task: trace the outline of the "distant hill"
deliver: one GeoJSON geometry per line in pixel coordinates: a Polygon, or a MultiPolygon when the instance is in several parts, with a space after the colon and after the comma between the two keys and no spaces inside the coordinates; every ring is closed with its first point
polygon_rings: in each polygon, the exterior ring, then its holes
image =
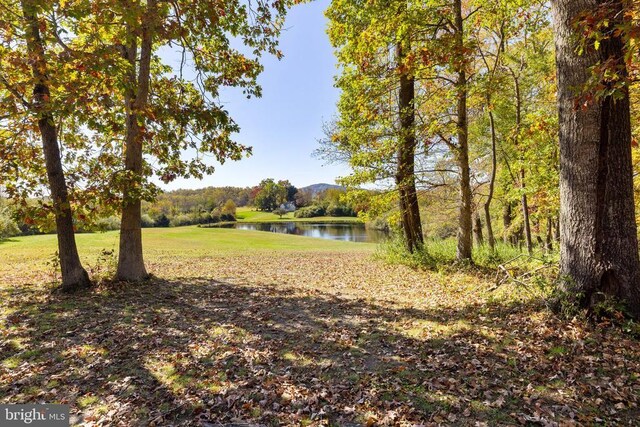
{"type": "Polygon", "coordinates": [[[315,184],[300,188],[298,189],[302,191],[307,191],[311,193],[311,194],[315,196],[317,194],[329,189],[335,189],[344,191],[346,188],[342,186],[332,184],[322,183],[317,183],[319,184],[315,184]]]}

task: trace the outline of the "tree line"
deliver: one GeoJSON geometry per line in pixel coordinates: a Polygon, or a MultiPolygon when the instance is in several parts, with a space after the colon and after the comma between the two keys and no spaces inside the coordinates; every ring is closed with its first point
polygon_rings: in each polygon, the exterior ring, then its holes
{"type": "MultiPolygon", "coordinates": [[[[295,187],[287,180],[276,181],[269,178],[252,187],[209,187],[198,189],[182,189],[159,192],[153,200],[142,200],[140,216],[141,228],[211,224],[236,221],[237,208],[246,207],[256,210],[278,213],[284,205],[283,214],[296,210],[295,217],[307,217],[330,216],[336,217],[353,216],[365,211],[368,206],[361,204],[355,205],[345,199],[346,190],[335,185],[325,189],[318,189],[313,186],[302,188],[295,187]]],[[[52,233],[56,231],[55,218],[50,215],[34,221],[24,219],[20,208],[8,203],[0,192],[0,239],[21,235],[52,233]]],[[[73,225],[76,233],[96,232],[120,229],[121,223],[115,212],[107,211],[102,215],[87,216],[82,219],[74,216],[73,225]]],[[[43,201],[39,199],[29,199],[25,202],[32,208],[37,208],[43,201]]]]}
{"type": "Polygon", "coordinates": [[[344,199],[345,189],[331,188],[321,191],[313,191],[312,187],[297,188],[287,180],[276,180],[269,178],[261,181],[258,185],[251,187],[212,187],[194,190],[178,190],[161,193],[154,201],[143,203],[142,212],[143,226],[173,226],[197,224],[208,224],[224,221],[236,221],[236,207],[250,207],[254,210],[284,214],[295,210],[298,217],[330,216],[354,216],[365,206],[354,206],[344,199]]]}

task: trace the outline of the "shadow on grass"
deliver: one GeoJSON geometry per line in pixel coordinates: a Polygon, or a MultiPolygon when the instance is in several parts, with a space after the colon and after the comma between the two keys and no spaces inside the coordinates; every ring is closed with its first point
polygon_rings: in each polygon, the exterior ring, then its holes
{"type": "Polygon", "coordinates": [[[402,422],[473,425],[479,420],[496,426],[522,423],[567,422],[589,423],[597,417],[615,422],[635,419],[633,404],[638,404],[638,381],[629,374],[640,371],[638,343],[634,341],[615,355],[616,363],[597,364],[604,354],[603,337],[593,331],[582,337],[558,332],[564,325],[534,309],[499,302],[485,306],[468,302],[459,308],[419,309],[397,309],[319,292],[306,295],[274,286],[257,287],[202,278],[187,278],[170,281],[156,280],[142,285],[94,291],[75,296],[42,296],[40,288],[2,289],[4,301],[4,340],[0,352],[0,399],[1,403],[68,402],[85,423],[100,422],[111,425],[200,425],[204,422],[230,422],[247,421],[264,425],[307,425],[323,422],[332,425],[396,425],[402,422]],[[620,408],[619,398],[624,392],[636,397],[620,408]],[[611,377],[624,381],[611,389],[611,377]]]}

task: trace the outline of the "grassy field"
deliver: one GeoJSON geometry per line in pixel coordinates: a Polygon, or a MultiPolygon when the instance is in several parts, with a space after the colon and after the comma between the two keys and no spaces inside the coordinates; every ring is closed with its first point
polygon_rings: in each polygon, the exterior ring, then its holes
{"type": "Polygon", "coordinates": [[[356,217],[330,217],[326,216],[322,217],[306,218],[295,218],[293,212],[290,212],[282,216],[282,218],[275,214],[268,212],[257,211],[249,207],[239,207],[236,214],[238,222],[249,222],[253,223],[258,222],[310,222],[333,223],[358,223],[363,221],[356,217]]]}
{"type": "MultiPolygon", "coordinates": [[[[471,269],[434,273],[381,261],[374,245],[340,242],[242,230],[186,228],[144,229],[146,264],[155,277],[142,284],[105,283],[73,297],[51,293],[52,268],[45,263],[56,250],[53,236],[20,237],[0,244],[0,403],[49,402],[71,404],[74,425],[102,426],[167,425],[209,426],[244,422],[262,426],[567,425],[635,425],[640,413],[640,343],[611,324],[589,325],[580,319],[564,320],[549,312],[535,289],[525,290],[506,284],[494,291],[493,277],[471,269]]],[[[113,257],[98,261],[102,250],[117,247],[117,233],[77,236],[84,261],[96,274],[107,274],[113,257]]]]}
{"type": "MultiPolygon", "coordinates": [[[[250,255],[252,252],[277,251],[284,253],[318,251],[333,251],[350,252],[373,251],[375,246],[370,244],[343,242],[255,231],[189,226],[170,228],[143,228],[143,241],[145,249],[145,259],[152,264],[169,260],[191,260],[216,256],[250,255]]],[[[12,278],[30,272],[49,272],[53,268],[49,265],[56,251],[56,235],[40,235],[38,236],[16,237],[0,243],[0,274],[12,278]]],[[[114,231],[102,233],[88,234],[77,234],[77,240],[83,263],[90,268],[104,268],[97,265],[104,251],[113,251],[116,259],[119,234],[114,231]]]]}

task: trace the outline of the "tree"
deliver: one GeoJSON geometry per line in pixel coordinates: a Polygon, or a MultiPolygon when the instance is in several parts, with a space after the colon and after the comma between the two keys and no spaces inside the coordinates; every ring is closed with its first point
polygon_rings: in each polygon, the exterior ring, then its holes
{"type": "Polygon", "coordinates": [[[631,154],[631,135],[629,91],[626,81],[628,73],[625,57],[624,27],[628,2],[617,0],[607,2],[592,0],[553,0],[553,6],[556,46],[560,135],[560,230],[561,274],[566,278],[563,283],[564,289],[579,306],[592,309],[606,297],[613,297],[624,303],[633,316],[640,319],[640,265],[634,207],[631,154]],[[599,31],[577,33],[576,22],[585,17],[600,24],[599,31]],[[585,89],[595,76],[598,92],[579,93],[575,89],[585,89]],[[604,65],[611,71],[600,75],[594,72],[604,65]]]}
{"type": "Polygon", "coordinates": [[[262,180],[258,187],[258,190],[254,200],[254,205],[257,209],[270,212],[277,208],[286,201],[287,193],[287,188],[280,183],[276,183],[274,180],[269,178],[269,179],[262,180]]]}
{"type": "Polygon", "coordinates": [[[138,191],[143,173],[143,149],[145,126],[145,116],[143,112],[147,109],[151,79],[151,62],[159,16],[158,4],[156,0],[149,0],[140,18],[141,24],[139,28],[131,18],[136,19],[136,15],[130,16],[124,15],[127,29],[126,43],[123,47],[123,55],[128,64],[128,71],[124,99],[126,112],[125,167],[130,183],[123,188],[122,216],[120,231],[119,256],[116,274],[116,279],[126,281],[140,281],[148,276],[143,259],[141,220],[141,197],[138,191]],[[138,43],[140,43],[140,52],[138,55],[138,43]]]}
{"type": "Polygon", "coordinates": [[[273,210],[273,213],[279,216],[279,219],[282,219],[282,216],[286,214],[288,212],[284,209],[282,208],[278,208],[273,210]]]}
{"type": "MultiPolygon", "coordinates": [[[[91,286],[90,279],[80,260],[75,239],[73,213],[61,157],[60,147],[58,139],[59,132],[58,125],[60,117],[56,117],[57,110],[52,98],[55,94],[51,89],[50,73],[54,73],[61,69],[51,67],[47,56],[46,33],[47,26],[41,15],[50,11],[45,4],[32,0],[21,0],[19,10],[7,5],[2,5],[7,16],[16,16],[17,20],[2,28],[13,33],[13,29],[17,28],[20,39],[13,43],[14,35],[3,34],[3,39],[12,48],[2,47],[2,72],[0,78],[4,91],[8,94],[15,106],[9,110],[13,113],[8,119],[21,121],[28,114],[28,121],[36,125],[33,130],[40,135],[53,213],[54,213],[58,240],[58,254],[62,276],[62,291],[71,292],[91,286]],[[27,81],[21,81],[19,86],[12,83],[11,78],[23,79],[22,73],[31,73],[27,81]],[[30,97],[24,93],[27,86],[32,90],[30,97]]],[[[31,158],[19,160],[29,162],[31,158]]]]}
{"type": "Polygon", "coordinates": [[[225,215],[230,216],[235,218],[236,214],[236,205],[233,200],[229,199],[225,202],[225,203],[222,208],[222,214],[225,215]]]}
{"type": "Polygon", "coordinates": [[[521,238],[525,241],[528,250],[533,250],[533,233],[541,228],[541,224],[557,218],[557,113],[555,109],[555,63],[551,47],[553,36],[550,26],[548,4],[525,1],[507,1],[483,5],[475,15],[479,30],[471,30],[471,44],[481,60],[472,68],[475,82],[471,92],[469,134],[473,142],[471,158],[475,157],[473,181],[479,180],[479,185],[474,191],[480,205],[484,197],[484,217],[489,247],[495,246],[494,226],[492,219],[492,201],[499,200],[506,214],[503,228],[508,241],[516,245],[521,238]],[[478,106],[482,107],[484,115],[474,113],[478,106]],[[521,209],[514,209],[519,202],[521,209]]]}
{"type": "Polygon", "coordinates": [[[504,31],[508,17],[503,16],[498,8],[493,15],[499,17],[487,26],[489,30],[480,34],[490,33],[490,35],[497,34],[497,37],[487,37],[491,41],[488,43],[483,43],[482,36],[478,35],[478,49],[486,69],[485,72],[486,79],[484,87],[484,94],[489,118],[490,144],[490,151],[491,163],[489,177],[489,188],[487,197],[483,206],[485,222],[487,229],[487,241],[491,251],[495,251],[495,238],[493,230],[491,215],[491,205],[494,196],[498,162],[497,157],[497,139],[496,124],[492,99],[496,88],[497,74],[503,51],[504,51],[504,31]],[[489,50],[492,46],[494,48],[493,59],[489,59],[485,49],[489,50]],[[494,45],[485,47],[483,44],[494,45]]]}
{"type": "Polygon", "coordinates": [[[420,145],[416,115],[416,59],[421,31],[416,23],[430,15],[432,8],[404,1],[384,1],[362,2],[334,1],[326,13],[330,20],[329,34],[342,70],[336,85],[343,91],[338,106],[340,116],[334,125],[325,127],[328,136],[326,147],[333,147],[321,154],[326,160],[347,159],[353,170],[352,175],[341,181],[353,188],[368,182],[388,183],[392,181],[397,201],[399,221],[406,249],[412,252],[423,246],[422,222],[420,215],[416,186],[415,157],[420,145]]]}
{"type": "Polygon", "coordinates": [[[9,210],[5,207],[0,207],[0,241],[5,239],[9,237],[15,236],[20,234],[20,230],[15,222],[11,216],[9,210]]]}
{"type": "Polygon", "coordinates": [[[424,243],[416,188],[415,167],[415,160],[417,145],[415,124],[416,118],[415,97],[415,76],[409,71],[410,67],[406,65],[407,57],[407,52],[411,50],[411,40],[399,38],[396,44],[396,58],[399,77],[398,111],[399,137],[397,156],[397,167],[395,175],[395,181],[398,189],[401,220],[405,243],[409,253],[421,249],[424,243]]]}
{"type": "Polygon", "coordinates": [[[453,5],[455,18],[452,26],[454,33],[454,52],[457,57],[455,68],[456,79],[454,84],[457,92],[457,112],[456,119],[457,133],[456,137],[457,143],[453,147],[458,165],[460,176],[460,186],[457,246],[457,260],[472,260],[472,195],[470,177],[469,148],[469,133],[467,104],[468,94],[468,83],[465,41],[465,27],[461,0],[454,0],[453,5]]]}
{"type": "Polygon", "coordinates": [[[296,198],[296,194],[298,193],[298,189],[289,182],[289,180],[280,180],[279,182],[278,180],[278,185],[284,187],[286,191],[286,193],[284,197],[284,200],[279,203],[291,202],[294,202],[296,198]]]}
{"type": "Polygon", "coordinates": [[[296,207],[300,208],[303,207],[309,206],[312,202],[313,197],[311,191],[307,190],[300,190],[295,193],[295,197],[294,198],[296,207]]]}
{"type": "Polygon", "coordinates": [[[107,95],[100,118],[92,121],[89,127],[95,134],[104,151],[110,153],[112,159],[124,159],[124,165],[114,160],[108,179],[111,193],[106,199],[119,202],[122,213],[117,279],[127,281],[140,281],[148,275],[143,260],[140,220],[142,200],[152,200],[159,191],[149,180],[153,174],[166,183],[180,176],[201,178],[215,169],[200,154],[211,153],[220,164],[229,159],[238,160],[251,149],[233,141],[231,135],[240,129],[223,108],[215,103],[221,86],[240,87],[248,97],[261,95],[261,90],[256,80],[262,68],[258,59],[265,51],[281,57],[277,47],[277,39],[289,1],[245,3],[239,0],[226,1],[204,0],[196,3],[185,0],[162,2],[156,0],[134,1],[81,0],[77,4],[81,10],[90,10],[89,16],[74,31],[83,31],[84,49],[102,53],[96,56],[102,70],[108,69],[117,83],[114,96],[107,95]],[[174,48],[185,58],[179,69],[163,64],[156,52],[162,47],[174,48]],[[183,68],[188,58],[197,79],[186,78],[183,68]],[[200,155],[187,161],[181,155],[187,149],[192,149],[200,155]],[[241,40],[244,46],[241,50],[232,46],[232,40],[241,40]],[[120,152],[121,145],[113,143],[124,138],[124,151],[120,152]],[[155,158],[155,167],[148,159],[155,158]],[[104,52],[105,44],[111,48],[104,52]]]}

